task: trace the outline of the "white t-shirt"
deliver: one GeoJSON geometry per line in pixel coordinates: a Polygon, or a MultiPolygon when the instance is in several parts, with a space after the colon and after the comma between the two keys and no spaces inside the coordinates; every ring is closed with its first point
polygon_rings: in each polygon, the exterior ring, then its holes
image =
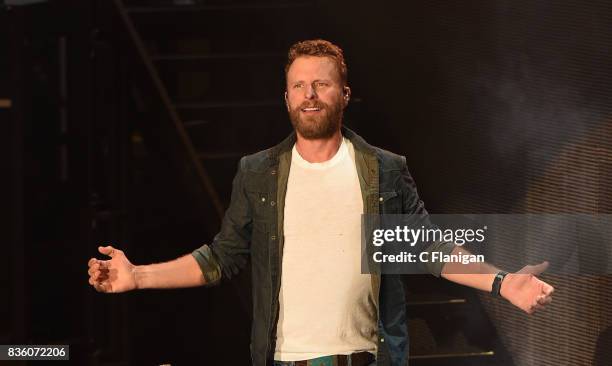
{"type": "Polygon", "coordinates": [[[329,355],[368,351],[376,354],[376,309],[371,286],[371,274],[361,274],[360,262],[361,218],[363,203],[355,162],[353,145],[344,138],[338,151],[330,160],[320,163],[310,163],[303,159],[294,145],[284,208],[284,243],[281,284],[279,299],[280,305],[274,360],[291,361],[303,360],[329,355]]]}

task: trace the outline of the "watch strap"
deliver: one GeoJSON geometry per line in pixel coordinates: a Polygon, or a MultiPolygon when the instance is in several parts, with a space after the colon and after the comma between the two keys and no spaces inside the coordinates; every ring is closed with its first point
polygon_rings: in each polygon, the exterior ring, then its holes
{"type": "Polygon", "coordinates": [[[491,293],[494,297],[500,297],[500,292],[502,283],[506,275],[508,275],[508,272],[503,271],[499,271],[496,275],[493,282],[491,293]]]}

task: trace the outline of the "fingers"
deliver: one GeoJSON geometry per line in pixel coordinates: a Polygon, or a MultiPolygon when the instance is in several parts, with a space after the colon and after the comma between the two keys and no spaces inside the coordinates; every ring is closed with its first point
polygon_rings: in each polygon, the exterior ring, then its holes
{"type": "Polygon", "coordinates": [[[116,249],[111,246],[108,246],[104,247],[100,246],[99,248],[98,246],[98,251],[102,254],[106,255],[112,258],[120,251],[116,249]]]}
{"type": "Polygon", "coordinates": [[[88,273],[90,276],[101,269],[102,263],[101,265],[100,261],[97,261],[92,264],[89,265],[88,273]]]}
{"type": "Polygon", "coordinates": [[[529,305],[521,309],[524,311],[528,314],[533,314],[539,309],[543,307],[543,306],[536,302],[536,303],[529,305]]]}
{"type": "Polygon", "coordinates": [[[544,294],[537,296],[535,302],[523,309],[526,313],[531,314],[532,314],[548,305],[553,302],[552,301],[552,296],[544,294]]]}
{"type": "Polygon", "coordinates": [[[95,271],[99,270],[99,264],[96,262],[92,263],[94,264],[89,264],[88,271],[88,275],[92,276],[95,272],[95,271]]]}
{"type": "Polygon", "coordinates": [[[536,275],[538,275],[544,272],[548,269],[549,265],[549,263],[548,261],[544,261],[544,262],[534,266],[534,270],[533,274],[536,275]]]}
{"type": "Polygon", "coordinates": [[[532,314],[533,314],[540,309],[541,309],[542,306],[538,304],[534,304],[536,305],[532,305],[532,307],[531,307],[529,312],[527,313],[532,314]]]}
{"type": "Polygon", "coordinates": [[[111,261],[104,261],[96,260],[96,261],[89,265],[88,274],[91,275],[96,271],[106,271],[110,268],[111,264],[109,262],[111,261]]]}
{"type": "Polygon", "coordinates": [[[107,270],[95,270],[90,274],[90,278],[94,281],[103,281],[108,279],[109,277],[109,271],[107,270]]]}
{"type": "Polygon", "coordinates": [[[552,297],[543,295],[539,295],[541,296],[538,296],[536,301],[537,303],[537,305],[544,306],[550,304],[552,301],[552,297]]]}
{"type": "Polygon", "coordinates": [[[111,292],[112,292],[112,287],[106,282],[103,282],[99,283],[94,283],[93,285],[96,290],[96,291],[104,293],[111,292]]]}
{"type": "Polygon", "coordinates": [[[545,261],[541,263],[536,265],[529,265],[524,267],[519,273],[528,274],[538,275],[544,272],[549,266],[549,262],[545,261]]]}
{"type": "Polygon", "coordinates": [[[109,292],[110,284],[108,283],[110,267],[110,261],[102,261],[95,258],[91,258],[88,263],[88,272],[89,278],[88,283],[93,286],[99,292],[109,292]]]}
{"type": "Polygon", "coordinates": [[[554,287],[546,283],[543,283],[542,291],[542,295],[537,296],[537,303],[542,306],[550,304],[552,301],[552,295],[554,292],[554,287]]]}
{"type": "MultiPolygon", "coordinates": [[[[112,292],[112,286],[110,282],[110,272],[111,260],[100,260],[92,257],[88,262],[88,272],[89,278],[88,283],[94,287],[96,291],[105,293],[108,292],[112,292]]],[[[102,254],[114,258],[116,255],[121,253],[121,251],[110,246],[99,246],[98,251],[102,254]]]]}
{"type": "Polygon", "coordinates": [[[88,283],[94,287],[96,291],[101,292],[112,292],[112,287],[110,283],[109,278],[107,275],[101,274],[96,274],[98,275],[90,276],[88,283]]]}
{"type": "Polygon", "coordinates": [[[539,310],[544,308],[544,307],[552,302],[552,298],[541,295],[540,297],[539,295],[535,303],[530,306],[526,311],[528,314],[532,314],[539,310]]]}
{"type": "Polygon", "coordinates": [[[547,306],[552,303],[552,295],[554,292],[554,287],[536,277],[536,275],[541,273],[548,268],[549,262],[542,262],[541,264],[525,266],[519,273],[527,276],[517,276],[517,280],[513,277],[507,279],[515,281],[507,283],[512,287],[512,291],[506,290],[507,299],[526,313],[531,314],[547,306]]]}
{"type": "Polygon", "coordinates": [[[554,287],[546,283],[545,282],[542,290],[543,292],[546,296],[551,296],[554,292],[554,287]]]}

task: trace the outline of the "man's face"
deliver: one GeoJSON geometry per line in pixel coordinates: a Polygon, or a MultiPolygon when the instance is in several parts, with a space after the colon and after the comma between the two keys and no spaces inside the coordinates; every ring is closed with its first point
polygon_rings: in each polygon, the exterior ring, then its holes
{"type": "Polygon", "coordinates": [[[305,139],[322,139],[331,137],[340,127],[346,100],[343,93],[343,86],[337,69],[333,60],[327,57],[316,57],[309,56],[296,58],[287,72],[287,106],[292,124],[297,132],[305,139]]]}

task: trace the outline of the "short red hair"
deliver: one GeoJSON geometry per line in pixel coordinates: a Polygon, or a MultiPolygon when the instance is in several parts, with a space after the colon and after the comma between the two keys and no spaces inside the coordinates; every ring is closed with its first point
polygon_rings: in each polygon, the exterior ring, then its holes
{"type": "Polygon", "coordinates": [[[347,81],[347,76],[348,72],[342,49],[338,46],[328,41],[321,39],[316,39],[314,40],[308,40],[297,42],[291,46],[288,52],[288,59],[285,68],[285,73],[286,75],[292,63],[299,57],[311,56],[316,57],[328,57],[334,61],[340,76],[341,82],[346,85],[347,81]]]}

